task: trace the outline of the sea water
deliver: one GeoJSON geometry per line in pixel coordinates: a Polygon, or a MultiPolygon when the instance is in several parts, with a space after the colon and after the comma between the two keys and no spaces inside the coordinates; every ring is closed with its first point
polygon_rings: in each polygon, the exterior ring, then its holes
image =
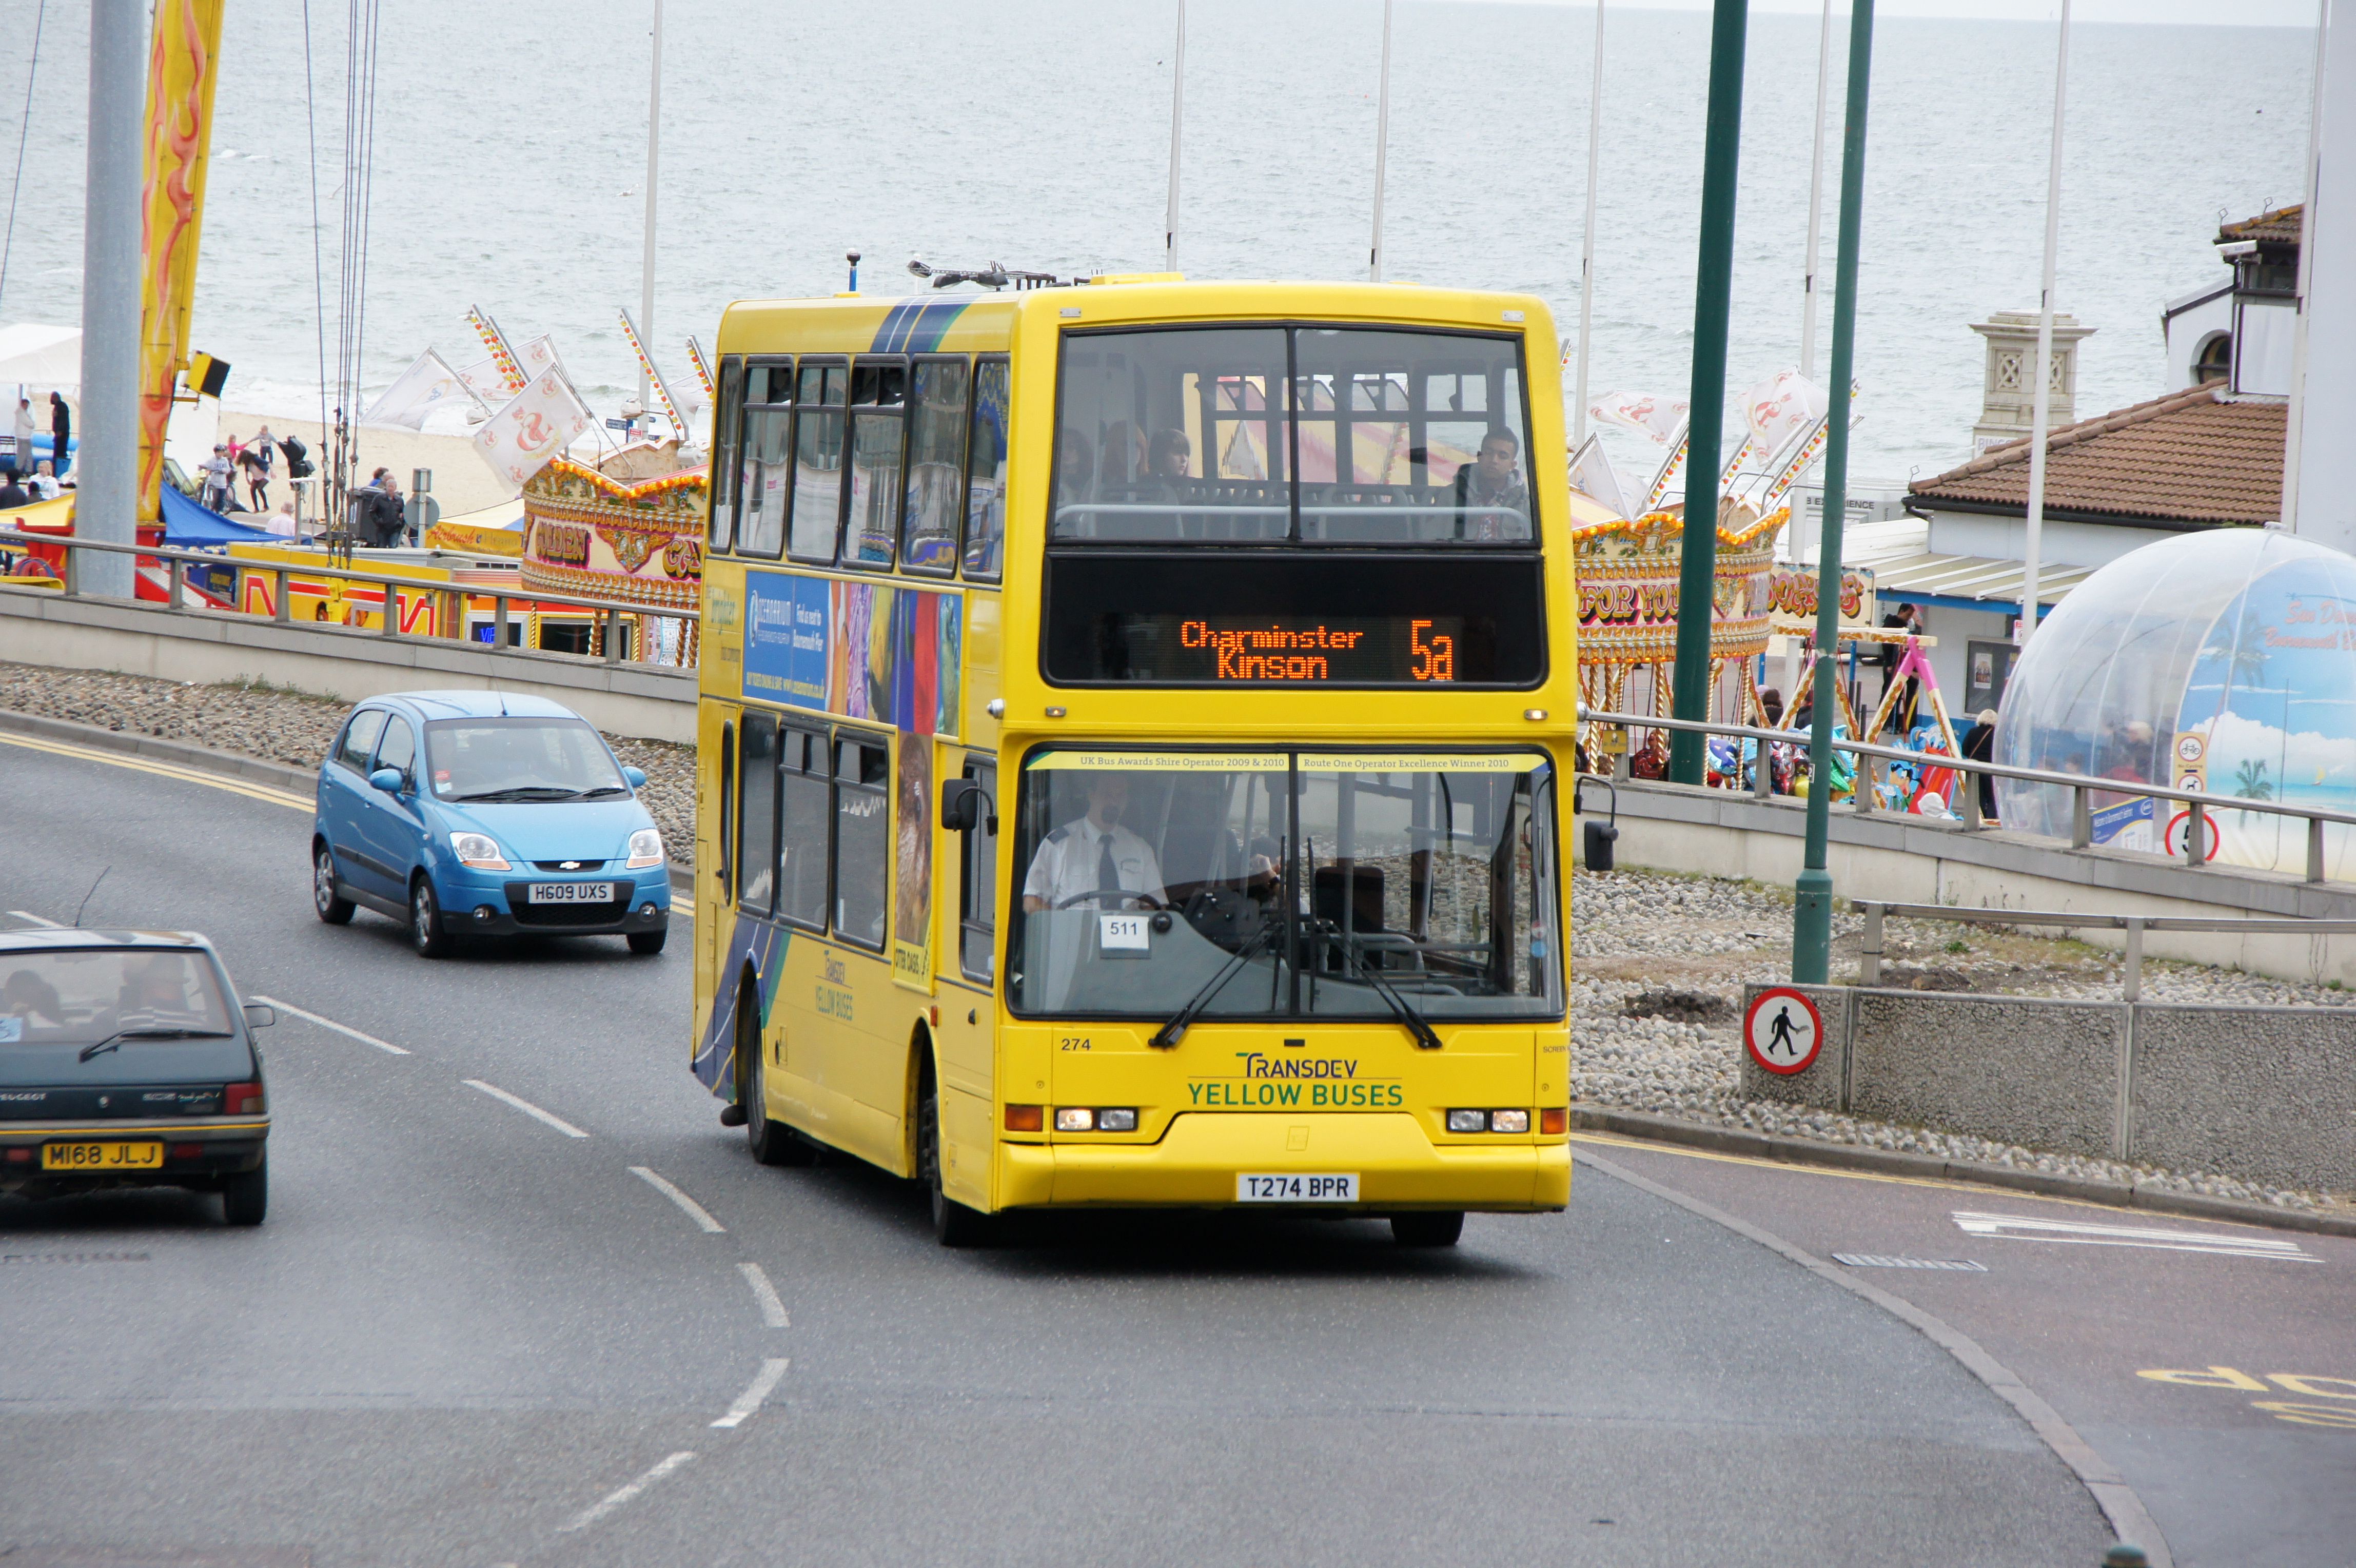
{"type": "MultiPolygon", "coordinates": [[[[1174,5],[1061,0],[868,0],[858,5],[672,0],[666,6],[654,352],[677,393],[695,396],[683,338],[711,342],[728,300],[841,289],[851,248],[869,293],[913,292],[907,259],[1077,273],[1162,267],[1174,5]]],[[[481,357],[461,312],[479,303],[514,339],[551,331],[577,384],[607,414],[637,381],[616,310],[639,306],[650,7],[642,0],[449,5],[391,0],[382,6],[360,383],[378,390],[429,345],[457,364],[481,357]]],[[[1960,462],[1981,403],[1983,345],[1967,322],[2037,304],[2055,38],[2050,23],[1888,19],[1878,28],[1860,265],[1855,475],[1892,484],[1960,462]]],[[[2082,417],[2160,393],[2162,304],[2226,278],[2211,247],[2218,221],[2300,199],[2313,35],[2307,29],[2082,25],[2073,40],[2058,306],[2098,330],[2083,347],[2077,407],[2082,417]]],[[[1384,261],[1391,279],[1535,292],[1575,329],[1593,12],[1562,6],[1404,0],[1395,20],[1384,261]]],[[[1191,0],[1177,264],[1195,278],[1356,277],[1368,267],[1382,7],[1371,0],[1191,0]]],[[[339,7],[302,8],[229,6],[192,341],[232,363],[231,405],[312,417],[336,370],[347,49],[339,7]]],[[[1710,19],[1699,11],[1612,13],[1607,27],[1591,386],[1686,393],[1710,19]]],[[[1815,17],[1760,14],[1750,27],[1729,396],[1798,358],[1817,30],[1815,17]]],[[[24,180],[0,321],[78,322],[88,20],[78,7],[51,6],[34,90],[24,180]]],[[[1839,151],[1839,21],[1825,209],[1823,337],[1827,344],[1839,151]]],[[[23,102],[26,5],[14,5],[0,103],[23,102]]],[[[1658,453],[1633,436],[1614,448],[1623,469],[1648,469],[1658,453]]]]}

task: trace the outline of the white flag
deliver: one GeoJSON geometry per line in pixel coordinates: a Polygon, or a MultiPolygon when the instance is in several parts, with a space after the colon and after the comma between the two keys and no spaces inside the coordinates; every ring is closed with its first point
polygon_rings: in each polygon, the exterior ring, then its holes
{"type": "Polygon", "coordinates": [[[537,378],[489,419],[473,437],[478,450],[502,478],[519,489],[593,424],[592,417],[560,374],[549,373],[537,378]]]}
{"type": "Polygon", "coordinates": [[[1752,388],[1744,400],[1744,413],[1751,438],[1763,461],[1774,457],[1824,418],[1830,405],[1826,389],[1789,369],[1772,376],[1752,388]]]}
{"type": "Polygon", "coordinates": [[[495,407],[515,394],[494,356],[459,369],[455,373],[464,385],[489,406],[495,407]]]}
{"type": "Polygon", "coordinates": [[[395,426],[421,430],[429,414],[444,406],[458,406],[476,400],[457,371],[454,371],[430,348],[381,393],[360,418],[363,425],[395,426]]]}
{"type": "Polygon", "coordinates": [[[1646,392],[1622,392],[1603,393],[1590,404],[1590,416],[1600,421],[1643,433],[1656,443],[1665,445],[1676,438],[1682,428],[1689,403],[1646,392]]]}
{"type": "Polygon", "coordinates": [[[1596,433],[1590,433],[1570,460],[1569,478],[1571,486],[1622,517],[1631,516],[1629,506],[1618,478],[1596,433]]]}
{"type": "Polygon", "coordinates": [[[518,362],[523,375],[529,380],[534,380],[551,371],[562,375],[563,370],[551,335],[543,334],[522,344],[515,350],[518,362]]]}

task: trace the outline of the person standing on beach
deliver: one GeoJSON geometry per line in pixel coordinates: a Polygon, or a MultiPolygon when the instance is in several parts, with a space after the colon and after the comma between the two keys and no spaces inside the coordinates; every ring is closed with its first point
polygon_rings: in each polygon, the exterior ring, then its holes
{"type": "Polygon", "coordinates": [[[21,476],[32,473],[32,443],[35,427],[29,398],[20,398],[15,413],[13,430],[14,441],[10,468],[14,475],[21,476]]]}
{"type": "Polygon", "coordinates": [[[210,457],[199,466],[203,477],[203,504],[209,510],[223,513],[230,511],[233,499],[232,471],[226,443],[216,443],[210,457]]]}
{"type": "MultiPolygon", "coordinates": [[[[248,450],[256,454],[260,469],[259,483],[265,488],[273,477],[276,458],[276,441],[266,422],[258,430],[248,450]]],[[[267,503],[266,490],[259,494],[256,510],[262,510],[267,503]]]]}
{"type": "Polygon", "coordinates": [[[69,406],[60,392],[53,391],[49,395],[50,406],[50,428],[52,438],[52,466],[54,473],[61,478],[68,472],[71,424],[71,416],[69,406]]]}
{"type": "Polygon", "coordinates": [[[248,444],[239,455],[236,461],[248,487],[251,511],[263,512],[268,507],[267,486],[270,475],[268,461],[261,455],[269,449],[258,435],[254,442],[248,444]]]}

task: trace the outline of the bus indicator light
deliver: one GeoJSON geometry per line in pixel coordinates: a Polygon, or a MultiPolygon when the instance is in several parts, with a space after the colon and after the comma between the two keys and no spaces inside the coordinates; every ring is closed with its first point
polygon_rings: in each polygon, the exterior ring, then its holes
{"type": "Polygon", "coordinates": [[[1011,1133],[1038,1133],[1044,1130],[1044,1111],[1042,1105],[1008,1103],[1004,1109],[1004,1129],[1011,1133]]]}

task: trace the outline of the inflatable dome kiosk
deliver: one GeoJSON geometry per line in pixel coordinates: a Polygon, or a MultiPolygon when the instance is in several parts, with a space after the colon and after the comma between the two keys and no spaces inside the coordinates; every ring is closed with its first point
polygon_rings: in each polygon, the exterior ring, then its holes
{"type": "MultiPolygon", "coordinates": [[[[2356,811],[2356,558],[2279,531],[2235,527],[2185,535],[2136,549],[2088,577],[2044,620],[2008,684],[2001,708],[1997,760],[2005,764],[2356,811]]],[[[2305,826],[2299,819],[2221,810],[2211,813],[2215,860],[2246,867],[2299,873],[2306,865],[2305,826]]],[[[2094,842],[2177,854],[2165,803],[2095,794],[2094,842]]],[[[1999,813],[2006,826],[2065,838],[2071,831],[2072,789],[1998,780],[1999,813]]],[[[2326,826],[2326,875],[2356,876],[2356,830],[2326,826]]]]}

